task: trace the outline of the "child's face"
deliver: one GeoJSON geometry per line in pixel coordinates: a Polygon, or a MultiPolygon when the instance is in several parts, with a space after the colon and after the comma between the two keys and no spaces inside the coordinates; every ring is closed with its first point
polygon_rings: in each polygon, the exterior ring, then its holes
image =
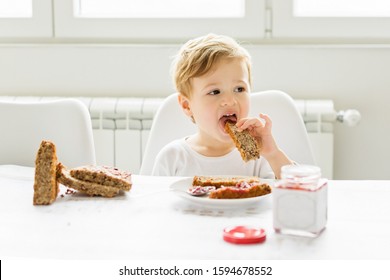
{"type": "Polygon", "coordinates": [[[188,106],[187,115],[192,116],[198,127],[200,136],[206,141],[217,141],[231,144],[232,142],[230,138],[224,129],[225,121],[230,120],[235,122],[243,117],[247,117],[249,110],[249,96],[250,90],[248,69],[245,62],[241,59],[230,59],[226,58],[218,62],[213,69],[204,75],[192,79],[192,89],[191,96],[188,100],[188,106]]]}

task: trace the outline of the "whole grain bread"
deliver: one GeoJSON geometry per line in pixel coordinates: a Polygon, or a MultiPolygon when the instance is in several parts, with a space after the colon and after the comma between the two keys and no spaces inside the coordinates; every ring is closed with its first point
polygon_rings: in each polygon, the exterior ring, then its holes
{"type": "Polygon", "coordinates": [[[36,205],[47,205],[52,203],[56,200],[59,190],[59,185],[56,176],[56,168],[58,160],[56,153],[56,146],[52,142],[43,140],[41,143],[36,156],[35,165],[34,187],[33,204],[36,205]]]}
{"type": "Polygon", "coordinates": [[[126,171],[119,170],[118,168],[105,166],[94,166],[91,165],[87,166],[83,166],[71,169],[70,174],[73,178],[87,182],[94,183],[106,186],[109,186],[123,190],[128,191],[131,189],[132,185],[131,177],[131,173],[126,171]]]}
{"type": "Polygon", "coordinates": [[[219,188],[223,186],[235,186],[239,183],[241,182],[252,183],[257,183],[260,181],[259,177],[251,176],[247,177],[243,176],[233,176],[229,177],[219,176],[194,176],[193,179],[192,185],[195,186],[213,186],[217,188],[219,188]]]}
{"type": "Polygon", "coordinates": [[[271,193],[271,187],[267,184],[262,184],[256,183],[246,188],[232,187],[222,187],[210,192],[209,197],[209,198],[214,199],[236,199],[256,197],[265,195],[271,193]]]}
{"type": "Polygon", "coordinates": [[[62,163],[58,163],[57,168],[57,177],[59,182],[65,186],[86,194],[92,196],[114,197],[119,193],[120,189],[116,187],[108,186],[96,183],[94,183],[77,179],[71,176],[70,172],[62,163]]]}
{"type": "Polygon", "coordinates": [[[246,162],[250,160],[254,160],[260,158],[261,147],[261,143],[258,143],[254,137],[250,134],[248,130],[238,131],[236,125],[229,121],[225,123],[225,130],[230,136],[234,142],[241,155],[242,159],[246,162]]]}

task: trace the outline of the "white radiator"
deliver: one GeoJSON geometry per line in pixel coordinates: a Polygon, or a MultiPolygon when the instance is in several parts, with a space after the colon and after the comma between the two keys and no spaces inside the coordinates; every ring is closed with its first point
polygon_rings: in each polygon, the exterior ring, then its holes
{"type": "Polygon", "coordinates": [[[315,159],[317,165],[321,167],[321,171],[324,177],[331,179],[333,178],[333,150],[334,152],[333,124],[335,120],[334,116],[335,112],[333,102],[332,100],[295,100],[296,104],[303,118],[309,137],[312,147],[315,159]]]}
{"type": "MultiPolygon", "coordinates": [[[[135,174],[139,173],[143,152],[146,144],[153,118],[163,98],[122,98],[78,97],[89,109],[92,121],[96,152],[97,164],[115,166],[122,169],[129,170],[135,174]]],[[[332,100],[295,100],[298,109],[302,115],[311,141],[316,162],[317,165],[321,167],[323,176],[330,179],[333,178],[333,126],[336,120],[343,121],[344,112],[338,113],[335,112],[334,105],[332,100]]],[[[0,100],[20,102],[37,102],[62,98],[63,97],[42,97],[0,96],[0,100]]],[[[354,110],[355,114],[349,115],[347,119],[353,124],[359,120],[357,114],[354,110]]]]}

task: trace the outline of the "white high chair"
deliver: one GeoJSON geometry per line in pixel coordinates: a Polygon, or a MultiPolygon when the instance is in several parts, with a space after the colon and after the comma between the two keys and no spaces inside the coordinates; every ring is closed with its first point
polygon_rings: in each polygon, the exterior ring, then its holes
{"type": "Polygon", "coordinates": [[[295,104],[293,99],[287,94],[281,91],[273,90],[251,93],[251,107],[249,115],[252,116],[258,116],[260,112],[269,115],[272,121],[272,133],[279,147],[287,154],[289,158],[298,163],[303,164],[315,164],[314,156],[311,145],[303,119],[295,104]]]}
{"type": "MultiPolygon", "coordinates": [[[[301,115],[297,109],[293,100],[289,95],[283,92],[274,90],[251,93],[251,103],[250,116],[258,116],[260,112],[270,115],[273,125],[273,134],[280,148],[293,160],[299,163],[314,164],[314,158],[313,154],[305,126],[301,115]]],[[[192,134],[196,132],[196,127],[184,113],[180,107],[177,98],[177,92],[167,97],[161,105],[154,118],[147,143],[145,149],[140,171],[140,175],[151,175],[154,161],[158,153],[165,145],[174,140],[192,134]]]]}
{"type": "Polygon", "coordinates": [[[184,113],[178,102],[178,94],[174,93],[167,97],[160,106],[154,117],[147,143],[145,148],[140,170],[140,175],[151,175],[155,159],[158,153],[165,145],[174,140],[192,134],[196,132],[196,127],[184,113]]]}

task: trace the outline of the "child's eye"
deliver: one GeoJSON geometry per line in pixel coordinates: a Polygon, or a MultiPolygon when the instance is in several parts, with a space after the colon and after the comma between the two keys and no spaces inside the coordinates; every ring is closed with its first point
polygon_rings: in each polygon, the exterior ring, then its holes
{"type": "Polygon", "coordinates": [[[237,92],[241,93],[239,92],[245,92],[245,88],[243,87],[237,87],[237,89],[236,87],[234,91],[237,92]]]}
{"type": "Polygon", "coordinates": [[[211,95],[215,95],[220,94],[220,90],[214,90],[212,91],[211,91],[207,94],[211,95]]]}

